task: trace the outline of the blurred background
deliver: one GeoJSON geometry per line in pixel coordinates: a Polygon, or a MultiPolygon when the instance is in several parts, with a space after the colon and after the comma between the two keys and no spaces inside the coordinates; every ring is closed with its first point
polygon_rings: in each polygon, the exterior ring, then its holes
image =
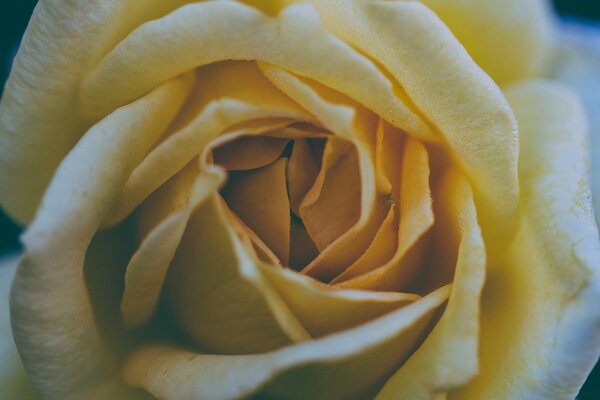
{"type": "MultiPolygon", "coordinates": [[[[4,83],[8,75],[11,63],[32,11],[37,1],[31,0],[21,0],[5,3],[0,14],[0,87],[4,88],[4,83]]],[[[553,0],[554,6],[560,18],[571,23],[575,21],[584,25],[595,26],[600,32],[600,2],[596,0],[553,0]]],[[[18,238],[22,230],[19,226],[12,222],[6,214],[0,210],[0,256],[19,251],[20,246],[18,238]]],[[[592,373],[579,395],[578,400],[600,400],[600,363],[592,373]]],[[[600,33],[595,36],[600,37],[600,33]]]]}

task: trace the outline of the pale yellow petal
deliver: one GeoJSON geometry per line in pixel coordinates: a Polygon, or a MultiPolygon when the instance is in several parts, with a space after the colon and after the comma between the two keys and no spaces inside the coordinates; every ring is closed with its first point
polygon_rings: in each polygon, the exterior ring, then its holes
{"type": "MultiPolygon", "coordinates": [[[[461,386],[470,381],[478,373],[480,298],[485,278],[486,257],[484,244],[479,226],[471,188],[465,178],[455,171],[451,171],[445,176],[441,194],[452,225],[452,235],[461,236],[455,273],[449,300],[442,316],[422,345],[387,383],[378,395],[377,399],[391,399],[404,398],[418,400],[435,400],[439,394],[461,386]]],[[[475,396],[474,398],[492,398],[475,396]]]]}
{"type": "Polygon", "coordinates": [[[0,393],[8,399],[21,400],[37,399],[35,394],[29,383],[13,339],[10,323],[9,296],[10,288],[18,263],[18,257],[15,255],[10,257],[4,256],[0,259],[0,366],[0,393]]]}
{"type": "Polygon", "coordinates": [[[518,197],[517,161],[518,153],[517,125],[511,110],[498,87],[473,61],[459,42],[433,12],[420,3],[403,1],[313,0],[325,24],[337,35],[362,50],[383,65],[398,82],[410,98],[446,140],[449,151],[473,183],[486,243],[492,251],[499,252],[512,233],[518,197]]]}
{"type": "MultiPolygon", "coordinates": [[[[26,369],[34,386],[47,397],[59,399],[75,397],[92,387],[103,387],[124,399],[132,395],[118,383],[111,357],[98,330],[84,279],[83,264],[88,245],[117,196],[129,174],[174,118],[187,94],[190,78],[183,78],[166,83],[131,105],[119,109],[89,130],[62,162],[43,200],[37,216],[23,238],[25,253],[18,270],[13,288],[11,310],[14,335],[26,369]]],[[[99,392],[95,399],[108,394],[99,392]]]]}
{"type": "Polygon", "coordinates": [[[396,125],[420,137],[433,137],[428,126],[396,96],[393,86],[372,62],[323,28],[318,15],[311,5],[305,4],[294,5],[286,8],[275,18],[266,16],[255,9],[236,2],[220,1],[195,3],[180,8],[167,16],[142,25],[123,41],[118,44],[94,69],[84,81],[81,96],[82,108],[93,115],[102,114],[115,107],[135,98],[161,82],[197,67],[224,60],[260,60],[281,66],[300,75],[307,76],[346,94],[396,125]]]}
{"type": "Polygon", "coordinates": [[[132,355],[125,365],[125,379],[132,385],[142,387],[159,398],[192,398],[235,399],[247,397],[261,391],[271,398],[312,399],[327,399],[364,398],[404,359],[422,335],[434,312],[447,298],[450,287],[444,287],[428,296],[372,322],[340,333],[261,355],[227,356],[200,354],[172,347],[158,346],[144,348],[132,355]]]}
{"type": "MultiPolygon", "coordinates": [[[[204,67],[197,72],[198,82],[195,90],[178,119],[173,125],[169,136],[149,153],[142,163],[132,173],[106,223],[113,224],[123,219],[151,193],[181,169],[197,155],[201,154],[201,162],[205,163],[212,142],[227,129],[250,120],[269,118],[281,118],[309,122],[314,120],[300,107],[275,88],[260,72],[254,63],[246,62],[228,62],[204,67]]],[[[257,125],[257,132],[262,132],[261,125],[257,125]]],[[[238,135],[245,132],[242,127],[238,135]]]]}
{"type": "Polygon", "coordinates": [[[523,79],[537,77],[546,72],[553,49],[552,18],[549,1],[545,0],[501,0],[491,1],[469,0],[455,0],[450,2],[445,0],[419,0],[434,11],[451,30],[477,64],[487,72],[500,86],[523,79]]]}
{"type": "Polygon", "coordinates": [[[226,169],[233,170],[248,170],[263,167],[275,161],[282,153],[289,141],[284,139],[267,136],[254,137],[246,136],[225,144],[213,150],[213,155],[214,163],[226,169]]]}
{"type": "MultiPolygon", "coordinates": [[[[360,257],[368,247],[385,217],[389,208],[383,199],[376,195],[376,186],[375,171],[371,153],[363,141],[369,135],[364,132],[371,129],[376,133],[378,120],[359,105],[349,103],[345,96],[319,84],[299,77],[281,68],[260,62],[260,67],[268,78],[281,90],[314,115],[328,129],[354,144],[358,155],[359,173],[361,194],[360,217],[354,225],[323,250],[319,256],[305,268],[303,272],[323,280],[332,279],[360,257]]],[[[308,202],[312,200],[305,197],[304,201],[308,202]]]]}
{"type": "Polygon", "coordinates": [[[167,216],[145,238],[127,266],[124,291],[121,303],[121,312],[124,324],[129,327],[134,327],[142,325],[150,319],[155,311],[168,269],[192,212],[210,195],[216,192],[220,184],[224,181],[225,177],[221,171],[215,169],[202,173],[188,190],[189,199],[185,206],[167,216]]]}
{"type": "Polygon", "coordinates": [[[552,82],[535,80],[524,82],[508,89],[506,93],[518,119],[521,131],[520,177],[522,185],[521,219],[518,232],[504,262],[491,267],[483,298],[481,344],[481,370],[474,382],[452,398],[460,399],[484,398],[489,399],[526,398],[573,399],[598,358],[600,345],[600,255],[597,229],[593,221],[588,180],[586,124],[582,108],[576,96],[569,90],[552,82]]]}
{"type": "Polygon", "coordinates": [[[302,324],[313,337],[318,337],[354,327],[420,299],[418,295],[413,294],[376,292],[352,290],[342,290],[334,289],[313,279],[290,270],[271,266],[263,266],[262,271],[279,293],[302,324]]]}

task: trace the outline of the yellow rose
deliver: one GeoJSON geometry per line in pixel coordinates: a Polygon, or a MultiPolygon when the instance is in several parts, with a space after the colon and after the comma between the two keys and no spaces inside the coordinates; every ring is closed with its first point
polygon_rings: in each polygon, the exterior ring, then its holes
{"type": "Polygon", "coordinates": [[[538,79],[551,49],[545,3],[538,1],[326,1],[76,1],[43,0],[39,2],[16,60],[0,106],[0,201],[10,214],[29,226],[23,238],[25,249],[12,287],[11,314],[13,334],[28,377],[39,394],[48,399],[133,399],[151,397],[170,399],[231,399],[251,397],[311,399],[573,399],[600,352],[600,251],[590,203],[586,166],[585,119],[577,98],[558,84],[538,79]]]}

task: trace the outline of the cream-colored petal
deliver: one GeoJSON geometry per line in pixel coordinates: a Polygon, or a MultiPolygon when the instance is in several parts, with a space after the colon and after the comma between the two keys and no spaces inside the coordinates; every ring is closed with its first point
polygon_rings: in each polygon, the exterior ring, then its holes
{"type": "Polygon", "coordinates": [[[268,351],[296,341],[306,340],[310,337],[299,323],[256,270],[256,265],[237,237],[225,214],[221,200],[215,197],[199,207],[192,217],[169,270],[166,285],[166,297],[171,311],[181,328],[202,347],[221,354],[242,354],[268,351]]]}
{"type": "Polygon", "coordinates": [[[0,203],[15,218],[21,222],[30,222],[45,190],[60,162],[77,141],[95,121],[87,119],[78,111],[78,93],[81,81],[88,72],[91,65],[95,65],[109,50],[137,25],[164,15],[190,0],[177,0],[166,2],[158,0],[123,1],[113,0],[95,0],[83,3],[75,1],[68,3],[58,0],[48,0],[37,4],[13,65],[10,77],[5,88],[0,106],[0,184],[4,189],[0,194],[0,203]]]}
{"type": "Polygon", "coordinates": [[[340,333],[261,355],[227,356],[200,354],[172,347],[158,346],[144,348],[130,357],[124,368],[125,379],[132,385],[142,387],[159,398],[185,399],[190,398],[235,399],[247,397],[260,390],[272,398],[309,399],[326,399],[365,398],[409,353],[422,335],[434,312],[447,298],[450,287],[444,287],[428,296],[372,322],[340,333]]]}
{"type": "Polygon", "coordinates": [[[290,242],[290,208],[285,177],[287,162],[287,158],[282,158],[270,164],[256,170],[231,172],[226,185],[222,191],[222,195],[229,207],[271,249],[283,265],[288,265],[290,242]]]}
{"type": "Polygon", "coordinates": [[[29,383],[13,339],[10,323],[9,296],[10,288],[18,263],[18,256],[3,256],[0,260],[0,361],[0,392],[2,396],[8,399],[23,400],[36,399],[37,397],[29,383]]]}
{"type": "Polygon", "coordinates": [[[121,303],[121,312],[124,324],[128,327],[136,327],[144,324],[151,318],[156,308],[168,269],[192,212],[210,195],[216,192],[220,184],[224,181],[225,177],[221,171],[214,169],[202,173],[188,190],[189,199],[186,205],[169,215],[158,224],[145,238],[127,266],[124,291],[121,303]]]}
{"type": "Polygon", "coordinates": [[[539,76],[546,72],[553,48],[552,25],[552,17],[548,0],[506,0],[496,1],[458,0],[450,2],[443,0],[419,0],[433,10],[451,30],[477,64],[482,68],[500,85],[520,80],[539,76]]]}
{"type": "Polygon", "coordinates": [[[334,33],[371,56],[384,66],[405,90],[408,96],[445,138],[451,153],[473,183],[486,243],[491,251],[499,253],[512,233],[518,197],[517,161],[518,155],[518,131],[513,113],[496,84],[476,65],[450,31],[436,15],[421,3],[404,1],[313,0],[325,24],[334,33]]]}
{"type": "Polygon", "coordinates": [[[600,350],[600,258],[598,235],[591,208],[587,166],[587,143],[585,117],[577,97],[569,90],[552,82],[537,80],[520,83],[508,89],[506,93],[518,119],[521,131],[520,177],[522,184],[521,219],[518,232],[504,262],[491,267],[483,298],[481,344],[481,370],[474,382],[452,397],[459,399],[485,398],[490,399],[520,398],[525,399],[573,399],[598,358],[600,350]]]}
{"type": "Polygon", "coordinates": [[[94,114],[101,114],[144,93],[161,82],[197,67],[228,59],[263,60],[283,67],[301,75],[310,77],[349,96],[398,126],[420,137],[433,137],[428,126],[397,97],[390,82],[371,61],[323,28],[318,15],[311,5],[305,4],[294,5],[286,8],[275,18],[269,17],[250,7],[231,1],[194,3],[180,8],[166,17],[144,24],[116,46],[94,69],[83,83],[81,96],[83,109],[94,114]],[[119,86],[118,92],[111,89],[119,86]]]}
{"type": "Polygon", "coordinates": [[[302,324],[313,337],[318,337],[354,327],[420,299],[418,295],[413,294],[376,292],[334,289],[311,278],[287,269],[270,266],[263,266],[262,271],[279,293],[302,324]]]}
{"type": "Polygon", "coordinates": [[[47,185],[61,160],[90,125],[76,111],[77,90],[88,65],[98,46],[105,39],[104,33],[112,24],[113,18],[118,12],[117,2],[96,0],[86,4],[78,2],[44,1],[37,5],[14,63],[0,103],[0,199],[4,209],[21,222],[30,222],[47,185]],[[65,24],[64,21],[78,21],[77,24],[65,24]]]}
{"type": "MultiPolygon", "coordinates": [[[[374,129],[376,131],[378,121],[369,114],[362,111],[356,105],[352,106],[345,100],[345,96],[315,82],[310,82],[276,66],[260,63],[260,67],[267,77],[281,90],[314,115],[329,130],[353,143],[358,153],[360,171],[359,175],[361,186],[361,211],[359,220],[341,236],[329,246],[312,262],[302,271],[323,280],[332,279],[360,257],[368,247],[387,213],[387,207],[382,200],[376,196],[376,187],[375,170],[370,152],[362,139],[369,136],[363,130],[374,129]]],[[[305,198],[307,202],[311,199],[305,198]]]]}
{"type": "MultiPolygon", "coordinates": [[[[28,374],[34,386],[49,399],[76,398],[90,388],[103,388],[114,391],[111,396],[126,399],[132,395],[117,380],[111,358],[99,333],[89,299],[83,272],[83,264],[88,245],[117,196],[129,174],[163,132],[174,117],[187,96],[190,81],[188,77],[166,83],[131,105],[119,109],[89,130],[62,162],[43,200],[35,220],[23,237],[25,252],[13,285],[11,309],[14,336],[28,374]]],[[[87,398],[102,398],[110,393],[99,392],[87,398]]]]}
{"type": "MultiPolygon", "coordinates": [[[[480,298],[485,278],[486,257],[484,244],[478,223],[472,190],[465,178],[455,171],[450,171],[445,178],[441,192],[444,203],[443,207],[447,209],[452,222],[452,236],[461,236],[455,273],[449,300],[442,316],[422,345],[387,383],[378,395],[377,399],[392,399],[403,398],[419,400],[424,399],[436,400],[439,394],[449,391],[470,381],[478,373],[480,298]]],[[[491,398],[474,396],[473,398],[491,398]]]]}
{"type": "MultiPolygon", "coordinates": [[[[136,168],[129,178],[106,224],[110,225],[123,219],[151,193],[183,167],[198,154],[202,155],[201,162],[205,162],[211,144],[222,132],[239,124],[252,120],[276,118],[290,119],[307,122],[315,121],[305,111],[270,84],[259,71],[254,63],[246,62],[227,62],[204,67],[199,70],[197,87],[178,119],[173,125],[169,136],[149,153],[142,163],[136,168]]],[[[261,132],[261,124],[257,127],[256,133],[261,132]]],[[[242,127],[238,135],[245,131],[242,127]]]]}

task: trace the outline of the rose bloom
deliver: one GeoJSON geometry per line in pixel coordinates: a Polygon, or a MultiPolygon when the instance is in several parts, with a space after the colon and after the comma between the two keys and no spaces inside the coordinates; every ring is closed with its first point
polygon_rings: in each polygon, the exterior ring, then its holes
{"type": "MultiPolygon", "coordinates": [[[[37,6],[17,56],[0,107],[0,204],[28,229],[22,239],[25,248],[11,289],[11,329],[28,378],[37,393],[46,399],[233,399],[254,397],[277,399],[573,399],[600,354],[600,251],[588,187],[585,115],[576,96],[563,86],[540,78],[553,50],[548,5],[538,0],[314,1],[40,1],[37,6]]],[[[15,399],[18,384],[3,384],[15,399]]]]}

